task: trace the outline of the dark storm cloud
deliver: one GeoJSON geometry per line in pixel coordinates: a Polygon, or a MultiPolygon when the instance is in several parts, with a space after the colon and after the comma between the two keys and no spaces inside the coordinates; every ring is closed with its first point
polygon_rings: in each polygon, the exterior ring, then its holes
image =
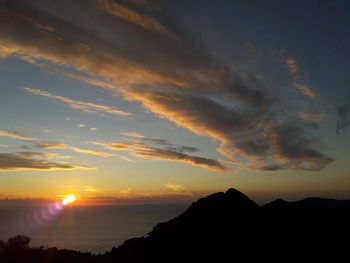
{"type": "MultiPolygon", "coordinates": [[[[288,120],[275,108],[282,107],[275,98],[271,100],[271,90],[263,85],[254,74],[243,73],[228,66],[219,60],[185,29],[169,19],[158,3],[146,1],[76,0],[46,1],[2,0],[0,7],[0,45],[2,53],[6,55],[16,54],[19,58],[24,56],[69,65],[90,74],[91,78],[75,76],[91,83],[96,83],[95,77],[101,77],[106,81],[98,85],[116,91],[127,99],[140,102],[150,111],[175,123],[199,135],[209,136],[221,142],[220,152],[232,160],[243,158],[250,161],[253,166],[270,167],[277,166],[289,169],[319,170],[333,160],[323,155],[312,139],[304,139],[306,134],[310,137],[310,127],[299,128],[298,120],[288,124],[292,131],[298,128],[298,136],[294,137],[284,127],[288,120]],[[292,143],[287,140],[292,139],[292,143]]],[[[197,164],[209,163],[207,158],[195,159],[183,153],[187,149],[160,149],[153,147],[155,156],[160,155],[197,164]]],[[[212,162],[210,167],[216,167],[223,170],[218,163],[212,162]]]]}

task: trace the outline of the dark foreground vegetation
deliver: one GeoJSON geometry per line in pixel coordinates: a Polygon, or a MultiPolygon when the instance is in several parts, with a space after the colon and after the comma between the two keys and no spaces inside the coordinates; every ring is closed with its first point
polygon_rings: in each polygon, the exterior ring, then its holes
{"type": "Polygon", "coordinates": [[[30,239],[23,236],[12,237],[6,242],[0,242],[0,262],[35,263],[122,262],[261,262],[265,261],[270,262],[344,262],[348,261],[350,230],[350,200],[337,200],[317,198],[309,198],[294,202],[286,202],[279,199],[261,207],[235,189],[230,189],[225,193],[216,193],[201,199],[194,203],[183,213],[170,221],[158,224],[147,237],[141,237],[128,240],[121,245],[102,255],[96,255],[68,250],[59,250],[55,248],[29,248],[30,239]]]}

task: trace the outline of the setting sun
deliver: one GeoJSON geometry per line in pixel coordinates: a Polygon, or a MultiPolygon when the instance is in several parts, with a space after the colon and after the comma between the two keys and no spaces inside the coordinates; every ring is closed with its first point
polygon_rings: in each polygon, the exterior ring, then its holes
{"type": "Polygon", "coordinates": [[[62,203],[65,205],[67,205],[74,202],[76,199],[75,195],[71,194],[67,196],[63,199],[62,203]]]}

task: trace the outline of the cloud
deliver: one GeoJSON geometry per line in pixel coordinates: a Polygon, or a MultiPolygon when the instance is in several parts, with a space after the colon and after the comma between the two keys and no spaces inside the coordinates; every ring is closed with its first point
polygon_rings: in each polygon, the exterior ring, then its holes
{"type": "Polygon", "coordinates": [[[294,86],[304,95],[312,99],[317,100],[319,99],[318,95],[313,91],[312,92],[311,88],[303,84],[295,83],[294,86]]]}
{"type": "MultiPolygon", "coordinates": [[[[101,151],[94,150],[81,148],[65,144],[53,142],[48,142],[42,141],[38,138],[34,138],[23,135],[16,132],[12,132],[0,130],[0,136],[4,136],[22,140],[26,141],[30,141],[34,142],[35,147],[43,149],[54,149],[69,150],[80,153],[100,156],[103,157],[117,157],[126,161],[135,162],[135,161],[125,156],[119,154],[115,154],[101,151]]],[[[69,156],[59,156],[54,153],[48,153],[26,152],[19,152],[15,154],[17,158],[24,158],[22,159],[28,158],[35,157],[58,158],[63,159],[72,158],[69,156]]],[[[29,159],[26,163],[32,162],[34,166],[35,163],[41,164],[38,162],[40,161],[43,165],[45,161],[29,159]]],[[[46,162],[47,165],[51,164],[53,165],[55,164],[60,165],[62,164],[51,162],[46,162]]],[[[61,167],[71,167],[63,163],[61,167]]],[[[71,165],[72,169],[75,168],[80,168],[77,166],[71,165]]],[[[55,169],[53,168],[46,168],[49,169],[55,169]]],[[[27,146],[23,148],[28,148],[27,146]]]]}
{"type": "Polygon", "coordinates": [[[127,188],[127,189],[120,190],[119,193],[122,195],[129,195],[132,191],[132,189],[131,188],[127,188]]]}
{"type": "Polygon", "coordinates": [[[15,153],[17,156],[30,158],[35,157],[33,158],[38,157],[52,157],[56,156],[56,154],[52,153],[32,152],[17,152],[15,153]]]}
{"type": "Polygon", "coordinates": [[[35,145],[40,148],[44,148],[61,149],[66,149],[68,146],[65,144],[58,143],[52,142],[46,142],[38,141],[35,145]]]}
{"type": "Polygon", "coordinates": [[[347,128],[350,124],[350,121],[348,117],[348,114],[350,110],[350,98],[348,98],[348,101],[342,105],[337,105],[335,109],[336,111],[337,117],[336,128],[336,132],[338,135],[346,132],[347,128]]]}
{"type": "Polygon", "coordinates": [[[179,161],[184,162],[203,167],[209,169],[220,171],[225,171],[230,170],[224,166],[218,161],[214,159],[205,158],[186,154],[179,152],[171,150],[163,149],[147,146],[146,147],[137,149],[132,153],[136,156],[147,158],[153,158],[161,160],[175,161],[179,161]]]}
{"type": "MultiPolygon", "coordinates": [[[[309,136],[305,133],[305,129],[302,125],[298,126],[293,125],[289,123],[288,124],[282,125],[278,127],[274,127],[272,132],[273,134],[273,143],[277,153],[275,157],[281,163],[270,166],[275,168],[279,166],[281,169],[285,167],[291,168],[295,170],[318,171],[322,169],[335,160],[326,156],[319,151],[312,148],[320,144],[318,140],[309,136]]],[[[316,124],[313,128],[317,128],[316,124]]]]}
{"type": "Polygon", "coordinates": [[[278,54],[279,54],[281,61],[285,66],[290,76],[293,81],[293,85],[300,93],[309,98],[313,100],[320,100],[320,98],[310,87],[303,83],[303,78],[301,68],[296,58],[290,56],[286,50],[279,50],[278,54]]]}
{"type": "Polygon", "coordinates": [[[125,20],[137,25],[147,30],[162,33],[171,34],[167,29],[165,26],[160,23],[155,19],[149,16],[140,13],[124,5],[118,4],[117,2],[109,1],[100,1],[102,2],[102,6],[101,6],[104,10],[113,15],[125,20]]]}
{"type": "Polygon", "coordinates": [[[101,87],[109,89],[113,89],[114,87],[114,85],[105,81],[94,78],[81,75],[74,72],[68,72],[64,70],[63,69],[60,73],[68,77],[75,78],[73,79],[78,79],[85,82],[98,87],[101,87]]]}
{"type": "Polygon", "coordinates": [[[197,152],[200,150],[196,148],[191,146],[180,146],[171,144],[168,140],[164,139],[159,139],[146,137],[143,135],[139,133],[134,131],[129,131],[131,132],[121,132],[121,134],[126,136],[131,137],[139,138],[149,143],[158,145],[167,146],[166,148],[169,150],[172,150],[182,152],[197,152]]]}
{"type": "Polygon", "coordinates": [[[84,186],[84,191],[88,192],[93,193],[99,192],[99,189],[89,186],[84,186]]]}
{"type": "Polygon", "coordinates": [[[88,126],[85,124],[78,124],[79,129],[80,128],[88,126]]]}
{"type": "Polygon", "coordinates": [[[192,151],[197,148],[185,146],[173,146],[169,143],[165,145],[171,145],[164,148],[159,148],[148,145],[142,142],[137,141],[133,140],[129,140],[126,142],[90,142],[90,143],[103,146],[108,149],[122,151],[129,151],[135,156],[150,159],[173,161],[189,163],[193,165],[200,166],[209,169],[219,171],[228,171],[229,169],[216,160],[202,157],[195,156],[183,153],[184,149],[192,151]]]}
{"type": "Polygon", "coordinates": [[[16,51],[12,49],[12,48],[4,46],[0,46],[0,58],[2,57],[6,57],[14,52],[16,51]]]}
{"type": "Polygon", "coordinates": [[[116,156],[115,154],[87,149],[80,148],[65,144],[52,142],[47,142],[41,141],[37,138],[34,138],[19,134],[18,132],[12,132],[1,130],[0,131],[0,136],[4,136],[26,141],[30,141],[35,142],[35,146],[40,148],[53,149],[68,149],[76,152],[89,154],[101,156],[106,157],[116,156]]]}
{"type": "Polygon", "coordinates": [[[310,121],[317,120],[321,120],[326,118],[330,115],[324,110],[319,109],[317,110],[311,110],[300,112],[298,113],[300,117],[306,120],[312,120],[310,121]]]}
{"type": "MultiPolygon", "coordinates": [[[[54,95],[54,94],[48,92],[30,88],[24,88],[24,90],[33,94],[42,96],[47,97],[58,100],[65,103],[71,108],[81,110],[85,112],[94,113],[106,113],[114,115],[125,116],[131,115],[131,113],[126,112],[119,110],[114,107],[98,104],[71,99],[66,97],[54,95]]],[[[79,128],[80,127],[84,127],[87,125],[83,126],[80,126],[85,124],[79,124],[79,128]]]]}
{"type": "Polygon", "coordinates": [[[67,149],[71,150],[75,152],[89,154],[96,155],[104,157],[108,157],[115,156],[115,155],[110,153],[93,150],[80,148],[65,144],[50,142],[39,142],[35,145],[40,148],[57,149],[67,149]]]}
{"type": "Polygon", "coordinates": [[[290,73],[291,74],[295,74],[299,72],[300,71],[300,67],[298,63],[295,58],[291,57],[286,57],[284,60],[285,63],[287,68],[290,73]]]}
{"type": "Polygon", "coordinates": [[[168,183],[163,185],[165,186],[165,187],[177,192],[180,191],[185,190],[181,185],[177,184],[174,184],[168,183]]]}
{"type": "Polygon", "coordinates": [[[161,145],[169,146],[171,145],[168,140],[164,139],[160,139],[148,138],[145,137],[141,139],[143,140],[150,143],[161,145]]]}
{"type": "Polygon", "coordinates": [[[181,152],[199,152],[199,149],[191,146],[169,146],[165,148],[168,150],[169,150],[181,152]]]}
{"type": "MultiPolygon", "coordinates": [[[[76,77],[91,83],[93,81],[130,101],[138,101],[149,111],[178,125],[198,135],[208,136],[220,142],[218,151],[234,161],[243,159],[252,166],[270,167],[276,165],[284,169],[294,169],[317,170],[331,162],[331,158],[324,155],[313,139],[304,140],[305,136],[312,138],[312,129],[296,120],[290,123],[290,110],[277,98],[271,98],[274,92],[263,84],[258,77],[253,74],[236,70],[219,60],[197,39],[183,27],[178,25],[168,17],[162,7],[146,0],[144,5],[137,1],[120,1],[103,0],[81,1],[64,0],[53,4],[47,1],[5,0],[0,11],[0,47],[11,49],[12,55],[20,58],[24,55],[44,61],[49,61],[56,65],[67,65],[89,75],[85,80],[81,75],[76,77]],[[289,141],[282,138],[290,137],[290,133],[283,128],[288,124],[293,130],[298,130],[291,150],[289,141]],[[75,13],[79,9],[79,19],[75,13]],[[54,30],[45,30],[45,26],[54,30]],[[284,113],[278,110],[284,108],[284,113]]],[[[222,170],[223,166],[218,161],[194,156],[172,149],[152,147],[148,145],[145,149],[132,153],[155,158],[181,161],[222,170]]],[[[31,89],[32,93],[56,99],[78,109],[105,113],[106,109],[45,92],[31,89]]],[[[289,56],[284,60],[290,73],[294,74],[296,84],[304,85],[297,77],[301,70],[296,60],[289,56]]],[[[304,88],[303,92],[311,97],[315,94],[304,88]]],[[[117,148],[122,149],[123,145],[113,145],[117,148]]]]}
{"type": "Polygon", "coordinates": [[[87,143],[98,145],[100,145],[108,149],[113,150],[123,151],[124,150],[128,150],[130,149],[130,145],[126,143],[122,142],[113,142],[109,143],[105,142],[92,141],[87,143]]]}
{"type": "Polygon", "coordinates": [[[32,157],[42,157],[47,155],[44,153],[0,153],[0,170],[61,170],[84,169],[91,169],[93,168],[81,165],[62,163],[52,162],[50,161],[30,158],[32,157]]]}
{"type": "Polygon", "coordinates": [[[123,132],[119,133],[125,136],[132,137],[140,138],[144,138],[144,136],[138,132],[132,131],[128,131],[130,132],[123,132]]]}
{"type": "Polygon", "coordinates": [[[250,57],[250,62],[252,63],[256,63],[258,58],[262,55],[262,50],[256,47],[253,43],[249,42],[245,42],[244,45],[245,49],[246,49],[248,54],[250,57]]]}
{"type": "Polygon", "coordinates": [[[37,141],[37,139],[36,138],[32,138],[21,134],[17,132],[13,132],[2,130],[0,130],[0,138],[1,136],[5,137],[9,137],[15,139],[17,139],[25,141],[37,141]]]}
{"type": "Polygon", "coordinates": [[[2,130],[0,130],[0,136],[4,136],[22,140],[27,141],[31,141],[35,142],[35,145],[40,148],[55,149],[68,149],[76,152],[89,154],[107,157],[115,156],[116,155],[110,153],[98,151],[87,149],[80,148],[65,144],[52,142],[45,142],[38,140],[40,139],[25,136],[20,134],[16,132],[10,132],[2,130]]]}
{"type": "Polygon", "coordinates": [[[115,156],[115,155],[110,153],[98,151],[95,150],[85,149],[80,148],[71,146],[67,146],[67,149],[69,149],[76,152],[88,154],[96,155],[104,157],[108,157],[115,156]]]}

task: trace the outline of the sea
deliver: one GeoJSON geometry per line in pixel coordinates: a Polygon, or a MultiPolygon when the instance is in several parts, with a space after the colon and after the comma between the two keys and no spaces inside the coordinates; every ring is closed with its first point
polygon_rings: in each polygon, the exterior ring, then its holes
{"type": "Polygon", "coordinates": [[[126,240],[135,237],[146,236],[152,229],[157,224],[171,219],[185,211],[188,206],[184,204],[148,205],[121,205],[91,206],[79,206],[55,207],[52,205],[11,206],[5,205],[0,206],[0,239],[5,241],[10,237],[18,235],[25,235],[31,238],[30,247],[56,247],[60,249],[70,249],[98,254],[111,250],[111,248],[120,245],[126,240]]]}

